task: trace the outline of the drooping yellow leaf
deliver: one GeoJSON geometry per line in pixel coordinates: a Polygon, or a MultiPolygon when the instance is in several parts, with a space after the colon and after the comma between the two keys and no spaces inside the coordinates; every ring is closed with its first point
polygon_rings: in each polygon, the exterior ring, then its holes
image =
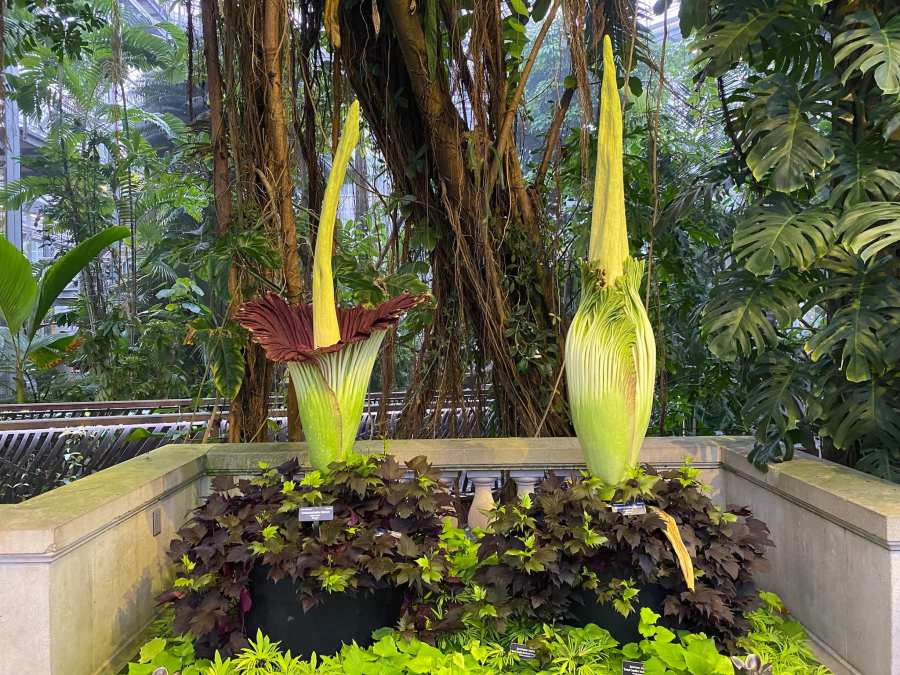
{"type": "Polygon", "coordinates": [[[313,267],[313,324],[314,344],[316,348],[328,347],[339,342],[340,338],[334,291],[332,269],[333,241],[337,207],[348,164],[358,141],[359,133],[359,103],[356,99],[350,106],[329,176],[324,196],[316,242],[313,267]]]}
{"type": "Polygon", "coordinates": [[[610,286],[623,274],[624,259],[629,255],[625,213],[623,166],[623,122],[611,42],[608,34],[603,40],[603,76],[601,89],[598,134],[597,156],[589,254],[589,261],[598,264],[604,271],[605,285],[610,286]]]}
{"type": "Polygon", "coordinates": [[[655,513],[663,520],[665,527],[664,532],[675,550],[676,557],[687,586],[692,592],[695,588],[695,584],[693,564],[690,555],[685,546],[676,522],[673,517],[664,511],[651,506],[651,510],[655,513]]]}

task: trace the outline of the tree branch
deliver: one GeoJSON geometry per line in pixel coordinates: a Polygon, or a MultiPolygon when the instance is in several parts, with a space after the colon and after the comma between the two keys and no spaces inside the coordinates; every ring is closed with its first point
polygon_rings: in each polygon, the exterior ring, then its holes
{"type": "Polygon", "coordinates": [[[542,185],[547,172],[561,132],[562,125],[576,91],[572,87],[565,90],[559,102],[552,121],[547,133],[546,140],[541,160],[534,179],[532,183],[532,188],[537,189],[542,185]]]}
{"type": "Polygon", "coordinates": [[[527,60],[522,69],[516,89],[506,111],[498,134],[496,152],[487,183],[486,195],[492,193],[500,172],[507,148],[511,140],[512,125],[529,77],[539,51],[560,6],[562,0],[555,0],[547,14],[539,32],[534,41],[527,60]]]}

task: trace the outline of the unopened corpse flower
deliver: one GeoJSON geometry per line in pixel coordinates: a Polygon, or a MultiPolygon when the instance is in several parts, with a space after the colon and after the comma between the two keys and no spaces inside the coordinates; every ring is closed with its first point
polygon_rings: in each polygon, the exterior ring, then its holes
{"type": "Polygon", "coordinates": [[[567,336],[565,356],[568,389],[573,423],[590,472],[610,486],[622,481],[629,466],[635,465],[649,422],[653,397],[655,369],[655,340],[639,293],[645,264],[629,256],[624,199],[622,118],[610,39],[604,38],[603,72],[592,222],[588,261],[583,264],[581,300],[567,336]]]}
{"type": "Polygon", "coordinates": [[[321,214],[314,259],[312,304],[292,306],[274,293],[245,303],[237,314],[237,319],[263,348],[271,361],[286,363],[297,396],[301,422],[308,443],[310,465],[324,471],[332,461],[344,459],[351,453],[361,418],[366,393],[374,364],[386,331],[399,320],[403,313],[421,302],[425,297],[402,294],[370,309],[361,306],[338,308],[335,301],[331,261],[337,203],[348,163],[358,138],[359,108],[355,100],[350,107],[329,177],[321,214]]]}

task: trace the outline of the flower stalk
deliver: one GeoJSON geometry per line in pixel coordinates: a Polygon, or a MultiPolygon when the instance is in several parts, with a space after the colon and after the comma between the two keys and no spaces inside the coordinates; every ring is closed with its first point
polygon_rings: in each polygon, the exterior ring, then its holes
{"type": "Polygon", "coordinates": [[[655,343],[652,329],[640,296],[644,264],[629,255],[625,212],[622,139],[622,116],[610,38],[606,35],[603,46],[603,70],[591,233],[588,260],[582,264],[582,286],[580,304],[569,330],[565,353],[568,390],[573,423],[590,472],[610,486],[621,481],[629,467],[636,465],[651,413],[655,373],[655,343]]]}
{"type": "Polygon", "coordinates": [[[291,306],[280,297],[273,294],[244,303],[236,318],[264,348],[270,360],[287,364],[289,376],[297,394],[299,412],[309,451],[309,462],[314,468],[324,472],[333,461],[345,460],[350,456],[358,430],[371,374],[387,329],[397,323],[404,312],[422,302],[425,298],[404,293],[371,309],[361,306],[342,308],[337,305],[332,269],[333,244],[338,200],[348,164],[359,137],[359,104],[355,100],[349,109],[325,192],[316,243],[313,267],[312,304],[291,306]]]}

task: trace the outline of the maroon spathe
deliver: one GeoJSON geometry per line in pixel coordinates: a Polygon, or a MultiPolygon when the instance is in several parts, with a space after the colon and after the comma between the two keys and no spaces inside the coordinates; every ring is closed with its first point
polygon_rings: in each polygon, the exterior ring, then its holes
{"type": "Polygon", "coordinates": [[[404,293],[370,309],[359,306],[336,309],[341,340],[333,345],[318,349],[314,347],[311,304],[292,306],[276,294],[271,293],[263,297],[244,303],[234,317],[242,326],[251,332],[253,340],[264,348],[267,358],[274,362],[302,362],[315,360],[317,355],[338,351],[348,344],[366,339],[375,331],[385,330],[398,322],[404,313],[424,301],[427,296],[404,293]]]}

